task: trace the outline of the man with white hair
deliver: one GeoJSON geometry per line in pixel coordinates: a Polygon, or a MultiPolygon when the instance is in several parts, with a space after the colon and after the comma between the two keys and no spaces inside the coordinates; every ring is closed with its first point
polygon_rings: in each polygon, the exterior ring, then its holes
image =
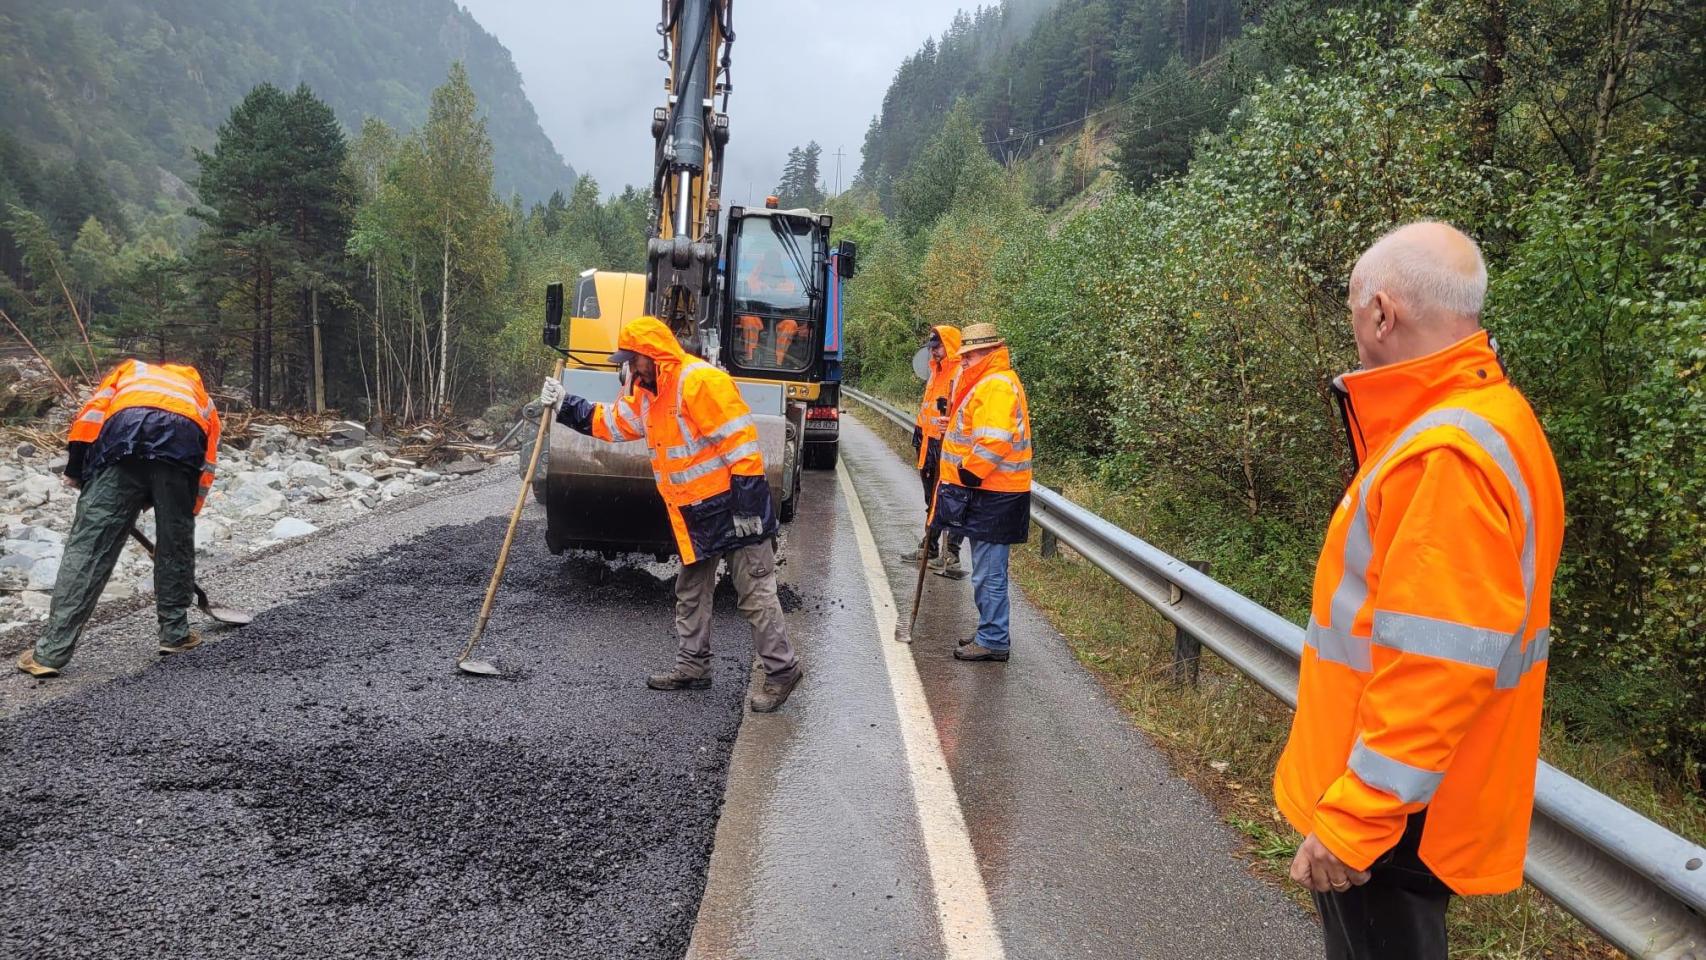
{"type": "Polygon", "coordinates": [[[1311,890],[1323,921],[1327,958],[1446,958],[1445,914],[1450,895],[1501,894],[1521,884],[1534,788],[1550,627],[1551,587],[1564,533],[1563,495],[1544,432],[1526,401],[1507,380],[1493,343],[1479,325],[1487,271],[1474,241],[1447,224],[1423,221],[1389,232],[1362,255],[1350,277],[1351,324],[1362,368],[1334,381],[1358,471],[1331,519],[1316,571],[1294,722],[1273,783],[1278,807],[1304,837],[1290,875],[1311,890]]]}

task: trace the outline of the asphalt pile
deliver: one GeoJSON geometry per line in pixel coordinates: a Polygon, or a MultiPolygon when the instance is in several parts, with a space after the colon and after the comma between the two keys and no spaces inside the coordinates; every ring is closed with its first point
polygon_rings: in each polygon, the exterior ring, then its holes
{"type": "Polygon", "coordinates": [[[518,540],[481,654],[500,664],[503,679],[469,677],[451,667],[476,612],[504,524],[495,520],[440,530],[195,652],[34,708],[0,729],[0,956],[41,958],[362,957],[478,958],[517,957],[676,958],[684,954],[700,896],[750,667],[748,632],[729,602],[719,602],[715,627],[721,646],[711,690],[669,694],[646,690],[643,675],[672,662],[671,583],[651,572],[549,557],[538,537],[518,540]]]}
{"type": "MultiPolygon", "coordinates": [[[[396,453],[424,443],[413,435],[397,439],[372,438],[360,424],[344,421],[325,425],[306,422],[258,424],[233,431],[221,449],[219,472],[195,531],[199,558],[217,560],[263,550],[373,509],[381,505],[485,470],[486,459],[466,454],[430,467],[396,453]]],[[[75,506],[76,492],[61,485],[65,454],[38,439],[8,444],[0,456],[0,632],[45,619],[75,506]]],[[[128,544],[102,597],[104,601],[124,600],[152,592],[152,563],[140,546],[128,544]]],[[[152,538],[153,513],[145,511],[139,525],[152,538]]]]}

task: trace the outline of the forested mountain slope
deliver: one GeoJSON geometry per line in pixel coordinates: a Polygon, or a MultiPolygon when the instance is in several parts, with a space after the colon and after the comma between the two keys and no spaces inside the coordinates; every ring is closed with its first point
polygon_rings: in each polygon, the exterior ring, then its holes
{"type": "Polygon", "coordinates": [[[497,191],[537,201],[574,184],[574,174],[542,131],[508,51],[452,0],[8,0],[0,18],[0,127],[55,167],[81,160],[124,200],[148,209],[162,196],[181,206],[183,183],[195,177],[194,149],[212,147],[215,128],[254,85],[267,81],[287,90],[304,83],[331,106],[342,124],[353,133],[369,115],[406,130],[424,122],[433,89],[443,82],[452,61],[464,61],[494,145],[497,191]]]}

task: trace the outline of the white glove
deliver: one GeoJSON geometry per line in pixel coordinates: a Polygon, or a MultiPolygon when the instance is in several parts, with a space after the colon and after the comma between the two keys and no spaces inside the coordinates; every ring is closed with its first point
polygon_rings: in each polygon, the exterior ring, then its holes
{"type": "Polygon", "coordinates": [[[755,516],[744,516],[736,515],[734,519],[734,528],[736,536],[744,538],[761,535],[763,531],[763,518],[755,516]]]}
{"type": "Polygon", "coordinates": [[[554,409],[560,405],[566,395],[566,389],[559,379],[548,377],[543,380],[539,396],[539,402],[543,405],[554,409]]]}

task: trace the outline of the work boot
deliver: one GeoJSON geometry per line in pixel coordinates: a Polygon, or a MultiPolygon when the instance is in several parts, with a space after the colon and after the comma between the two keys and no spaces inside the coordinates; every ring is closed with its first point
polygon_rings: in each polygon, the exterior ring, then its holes
{"type": "Polygon", "coordinates": [[[60,669],[40,664],[34,659],[33,648],[25,650],[20,656],[16,663],[18,670],[37,678],[45,678],[58,677],[61,673],[60,669]]]}
{"type": "Polygon", "coordinates": [[[760,691],[750,699],[750,709],[756,713],[768,713],[776,710],[785,703],[792,691],[798,684],[803,676],[803,668],[796,667],[791,679],[780,682],[767,678],[760,691]]]}
{"type": "Polygon", "coordinates": [[[929,566],[931,571],[942,577],[954,580],[962,580],[969,574],[961,564],[960,558],[957,552],[950,552],[939,555],[930,562],[929,566]]]}
{"type": "Polygon", "coordinates": [[[709,675],[697,676],[689,674],[682,667],[678,666],[666,673],[657,673],[649,676],[646,683],[651,690],[670,691],[696,689],[706,689],[712,686],[712,680],[709,675]]]}
{"type": "Polygon", "coordinates": [[[955,659],[964,661],[981,662],[985,661],[994,662],[1006,662],[1009,658],[1009,651],[1005,650],[997,651],[986,648],[975,642],[967,641],[958,646],[954,652],[955,659]]]}
{"type": "Polygon", "coordinates": [[[939,556],[935,540],[933,539],[923,542],[918,546],[900,556],[902,561],[908,563],[917,563],[925,554],[928,549],[928,557],[933,560],[939,556]]]}
{"type": "Polygon", "coordinates": [[[158,648],[158,652],[163,655],[169,655],[183,653],[193,649],[201,644],[202,639],[199,633],[192,632],[180,643],[175,645],[162,642],[158,648]]]}

